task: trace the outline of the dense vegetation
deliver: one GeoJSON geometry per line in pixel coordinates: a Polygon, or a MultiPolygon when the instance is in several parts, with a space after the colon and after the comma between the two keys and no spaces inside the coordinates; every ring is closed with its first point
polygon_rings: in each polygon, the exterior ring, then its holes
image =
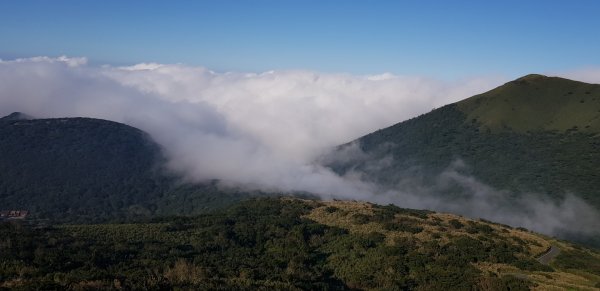
{"type": "MultiPolygon", "coordinates": [[[[289,199],[262,198],[250,200],[216,212],[199,216],[163,218],[144,223],[126,224],[68,225],[41,228],[16,222],[0,224],[0,286],[15,289],[58,289],[121,288],[166,289],[175,288],[212,289],[302,289],[474,290],[524,290],[545,283],[535,278],[541,273],[547,278],[560,277],[561,271],[540,264],[533,258],[548,246],[548,242],[532,234],[504,226],[466,220],[460,217],[354,202],[319,202],[289,199]],[[451,219],[460,220],[463,225],[458,231],[449,223],[451,219]],[[495,268],[509,268],[504,272],[495,268]]],[[[583,286],[592,286],[597,282],[585,281],[583,286]]],[[[586,270],[575,267],[579,273],[586,270]]]]}
{"type": "Polygon", "coordinates": [[[564,269],[578,269],[582,268],[587,270],[591,273],[600,276],[600,260],[596,257],[590,254],[589,250],[578,248],[574,248],[574,249],[562,252],[557,256],[556,261],[556,265],[564,269]]]}
{"type": "Polygon", "coordinates": [[[144,132],[129,126],[109,121],[86,118],[71,118],[27,120],[17,113],[0,119],[0,202],[1,209],[28,209],[32,217],[60,220],[99,221],[110,219],[144,217],[154,214],[182,214],[197,213],[226,205],[237,199],[235,194],[222,193],[213,185],[180,185],[174,176],[165,174],[161,166],[163,159],[160,148],[144,132]]]}

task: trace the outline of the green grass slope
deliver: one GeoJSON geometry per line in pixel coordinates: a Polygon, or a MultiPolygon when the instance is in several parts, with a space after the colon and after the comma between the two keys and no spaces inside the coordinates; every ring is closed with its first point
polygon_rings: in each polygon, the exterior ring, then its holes
{"type": "Polygon", "coordinates": [[[195,217],[180,217],[164,218],[144,223],[118,224],[73,225],[44,228],[18,223],[0,223],[0,288],[15,290],[88,290],[92,289],[159,290],[179,289],[190,290],[468,290],[569,290],[594,290],[600,280],[599,253],[523,230],[484,221],[473,221],[454,215],[345,201],[324,202],[292,199],[263,198],[243,202],[226,209],[195,217]],[[562,253],[548,267],[535,260],[552,245],[559,247],[562,253]]]}
{"type": "Polygon", "coordinates": [[[528,131],[548,131],[557,130],[563,132],[570,129],[576,129],[581,132],[600,133],[600,85],[584,83],[556,77],[548,77],[540,75],[529,75],[508,83],[491,91],[472,97],[457,103],[459,109],[467,114],[467,120],[475,120],[484,128],[489,128],[495,131],[507,129],[522,133],[528,131]]]}

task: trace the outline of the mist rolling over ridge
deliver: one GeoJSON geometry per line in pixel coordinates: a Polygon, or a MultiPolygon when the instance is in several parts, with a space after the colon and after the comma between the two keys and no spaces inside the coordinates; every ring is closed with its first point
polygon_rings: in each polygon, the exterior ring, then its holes
{"type": "Polygon", "coordinates": [[[600,131],[600,86],[561,78],[538,75],[528,75],[481,94],[442,107],[425,114],[372,133],[353,142],[339,147],[331,156],[326,156],[323,162],[342,175],[354,176],[373,183],[396,194],[397,199],[416,208],[438,209],[530,228],[544,233],[564,236],[571,232],[596,236],[599,230],[598,219],[599,198],[597,172],[597,160],[600,155],[600,141],[597,136],[600,131]]]}
{"type": "Polygon", "coordinates": [[[217,179],[225,185],[274,192],[310,192],[326,198],[353,199],[394,204],[406,207],[447,211],[528,228],[548,234],[557,234],[567,230],[598,235],[598,210],[576,192],[558,197],[548,198],[544,192],[507,190],[490,186],[462,169],[470,169],[470,160],[460,167],[461,156],[437,165],[443,169],[433,175],[410,172],[411,168],[428,165],[412,164],[393,176],[393,183],[368,176],[374,172],[387,170],[399,157],[374,155],[356,149],[345,152],[344,161],[361,159],[369,164],[340,172],[319,161],[337,146],[368,133],[476,94],[490,90],[506,81],[500,77],[488,77],[449,81],[386,74],[371,76],[362,76],[301,71],[273,71],[262,73],[216,73],[201,67],[178,65],[142,64],[126,67],[97,66],[87,65],[84,58],[54,58],[40,57],[0,62],[0,115],[6,115],[14,111],[20,111],[38,118],[86,116],[125,123],[146,131],[165,151],[168,169],[183,176],[186,181],[199,182],[217,179]],[[439,194],[458,190],[463,194],[457,196],[444,196],[439,194]]]}
{"type": "Polygon", "coordinates": [[[339,75],[297,71],[269,72],[259,74],[237,73],[214,73],[203,68],[177,65],[144,64],[122,68],[87,66],[84,59],[56,58],[41,58],[1,62],[1,108],[4,116],[16,110],[39,118],[81,116],[107,119],[132,125],[149,133],[166,150],[173,170],[180,171],[193,180],[220,179],[243,183],[276,186],[284,190],[292,190],[302,184],[293,177],[310,177],[313,172],[326,171],[310,164],[315,158],[339,144],[444,104],[492,87],[497,83],[496,79],[477,79],[451,83],[415,77],[339,75]]]}
{"type": "MultiPolygon", "coordinates": [[[[471,174],[472,169],[460,159],[454,160],[438,172],[423,174],[423,165],[414,165],[406,168],[399,173],[391,167],[395,163],[392,155],[381,156],[366,153],[360,149],[357,142],[353,142],[338,152],[324,158],[323,163],[335,167],[336,163],[359,165],[361,166],[343,171],[342,177],[349,181],[361,181],[370,194],[364,200],[382,204],[390,203],[404,207],[418,209],[427,209],[464,215],[473,218],[482,218],[505,224],[524,227],[544,234],[561,236],[569,234],[578,234],[586,236],[594,236],[600,234],[598,223],[600,216],[597,206],[593,206],[574,193],[565,192],[557,198],[549,196],[545,193],[521,192],[495,188],[483,182],[471,174]],[[373,178],[374,174],[392,176],[392,183],[373,178]]],[[[385,144],[389,147],[394,145],[385,144]]]]}

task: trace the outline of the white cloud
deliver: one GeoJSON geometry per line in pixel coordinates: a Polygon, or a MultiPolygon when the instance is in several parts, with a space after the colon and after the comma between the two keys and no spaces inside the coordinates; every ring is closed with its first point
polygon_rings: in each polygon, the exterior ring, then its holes
{"type": "Polygon", "coordinates": [[[260,74],[232,73],[218,74],[200,67],[190,67],[179,65],[163,65],[141,71],[137,69],[131,71],[134,67],[114,68],[103,73],[124,85],[133,87],[143,92],[153,93],[168,101],[204,102],[225,116],[232,127],[256,139],[274,153],[306,161],[314,157],[319,150],[348,141],[375,130],[428,111],[435,107],[487,90],[500,83],[497,78],[481,78],[452,83],[417,77],[406,77],[387,74],[376,76],[356,76],[340,74],[324,74],[306,71],[271,71],[260,74]]]}
{"type": "Polygon", "coordinates": [[[88,61],[86,57],[68,57],[63,55],[55,58],[44,56],[35,57],[29,58],[23,58],[17,59],[10,61],[4,61],[0,59],[0,63],[22,63],[33,62],[56,63],[63,63],[71,67],[76,67],[86,65],[88,61]]]}
{"type": "MultiPolygon", "coordinates": [[[[154,63],[141,63],[130,66],[120,67],[120,69],[130,71],[138,71],[151,70],[155,70],[163,66],[162,64],[154,63]]],[[[105,68],[109,68],[109,66],[105,66],[105,68]]]]}

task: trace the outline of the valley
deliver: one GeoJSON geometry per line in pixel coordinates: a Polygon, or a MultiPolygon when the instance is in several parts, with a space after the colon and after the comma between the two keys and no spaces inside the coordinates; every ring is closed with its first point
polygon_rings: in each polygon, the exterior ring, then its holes
{"type": "Polygon", "coordinates": [[[383,205],[349,199],[322,199],[320,193],[250,190],[234,186],[224,187],[217,178],[203,183],[188,182],[164,167],[168,159],[163,150],[146,132],[120,123],[90,118],[36,119],[17,112],[0,120],[0,205],[7,209],[22,209],[27,216],[0,222],[0,288],[17,290],[162,289],[270,289],[397,290],[597,290],[600,286],[600,259],[597,221],[582,220],[550,237],[521,227],[520,220],[511,220],[512,226],[493,213],[509,216],[521,211],[526,219],[528,209],[537,209],[574,198],[579,217],[554,207],[541,218],[561,223],[561,218],[578,219],[587,211],[598,216],[600,189],[597,160],[600,156],[600,86],[531,74],[493,90],[372,133],[337,148],[319,161],[343,178],[350,173],[360,173],[361,182],[379,186],[377,195],[388,195],[390,188],[411,191],[414,199],[440,199],[449,205],[465,203],[462,208],[424,207],[400,208],[412,201],[396,198],[395,204],[383,205]],[[494,212],[467,212],[466,203],[495,208],[494,212]],[[525,200],[531,191],[545,198],[525,200]],[[572,116],[583,107],[586,114],[572,116]]]}

